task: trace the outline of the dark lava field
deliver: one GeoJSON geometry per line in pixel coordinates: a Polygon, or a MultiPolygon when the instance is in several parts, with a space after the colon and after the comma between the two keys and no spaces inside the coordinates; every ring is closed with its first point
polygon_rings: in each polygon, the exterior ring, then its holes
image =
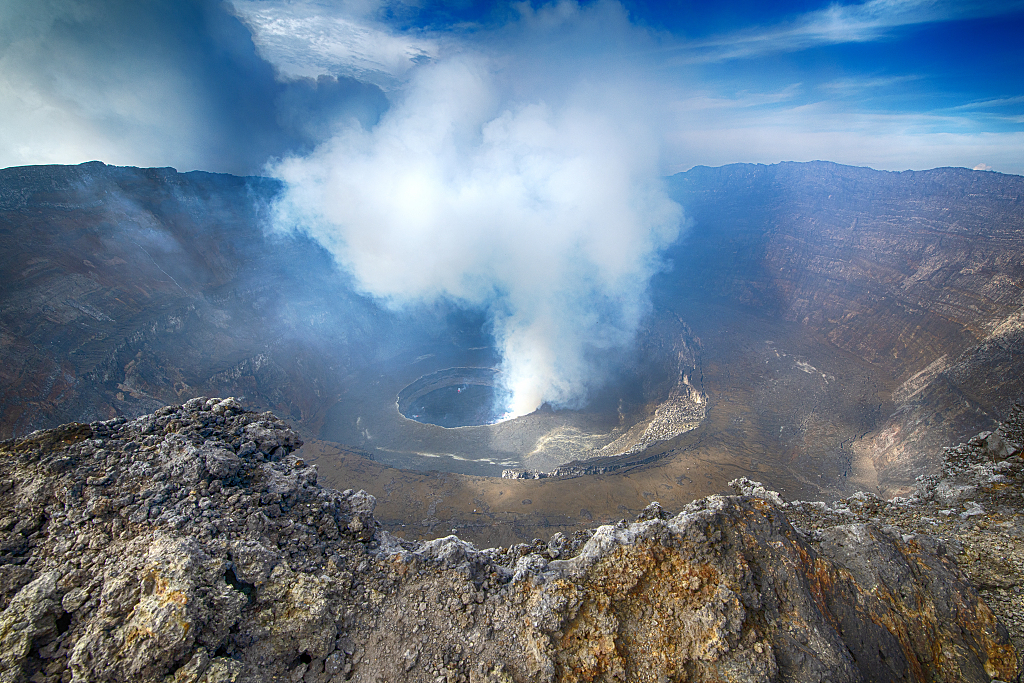
{"type": "Polygon", "coordinates": [[[396,533],[423,538],[456,529],[462,538],[488,544],[507,543],[633,516],[654,499],[670,510],[725,488],[737,476],[756,478],[792,499],[832,499],[862,488],[888,496],[908,491],[917,476],[938,471],[942,446],[958,443],[1004,419],[1024,389],[1024,177],[952,168],[896,173],[819,162],[699,167],[666,179],[670,193],[685,209],[689,227],[664,256],[668,267],[651,282],[652,311],[606,387],[582,410],[542,410],[508,421],[493,412],[495,356],[483,314],[450,307],[394,312],[361,295],[320,246],[305,237],[268,232],[268,210],[278,187],[274,180],[161,169],[122,168],[93,164],[11,168],[0,171],[0,438],[67,423],[136,416],[198,396],[236,396],[248,407],[271,410],[291,423],[307,443],[299,454],[318,464],[324,484],[366,490],[378,497],[377,518],[396,533]],[[555,472],[546,478],[499,478],[507,468],[529,477],[555,472]]]}

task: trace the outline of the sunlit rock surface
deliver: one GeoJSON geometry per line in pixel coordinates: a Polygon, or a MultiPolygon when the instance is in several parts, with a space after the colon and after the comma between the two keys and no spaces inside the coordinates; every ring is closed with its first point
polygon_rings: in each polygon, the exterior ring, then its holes
{"type": "MultiPolygon", "coordinates": [[[[67,425],[0,444],[0,679],[7,681],[345,681],[662,681],[966,681],[1015,680],[1019,665],[1007,633],[940,542],[860,520],[855,514],[816,530],[795,528],[786,517],[792,505],[753,481],[737,482],[744,495],[705,497],[673,516],[652,503],[635,523],[622,522],[526,545],[480,550],[452,535],[426,542],[405,542],[376,527],[373,498],[362,492],[328,490],[318,485],[316,469],[294,456],[298,436],[272,414],[248,412],[234,399],[197,399],[135,419],[67,425]]],[[[819,522],[839,513],[823,504],[819,522]]]]}

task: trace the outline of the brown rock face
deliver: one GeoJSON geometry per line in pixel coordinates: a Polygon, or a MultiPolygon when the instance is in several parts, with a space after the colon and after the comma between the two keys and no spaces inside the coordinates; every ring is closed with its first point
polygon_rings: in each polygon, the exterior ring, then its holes
{"type": "Polygon", "coordinates": [[[676,518],[617,529],[602,527],[577,558],[540,575],[549,580],[531,595],[531,623],[543,625],[533,639],[543,664],[560,680],[734,680],[738,681],[983,680],[987,675],[1016,677],[1016,657],[1003,629],[964,581],[954,563],[942,556],[926,538],[907,542],[868,525],[849,525],[832,528],[808,543],[770,503],[754,498],[714,497],[697,502],[676,518]],[[947,629],[951,619],[981,637],[964,639],[958,627],[947,629]]]}
{"type": "Polygon", "coordinates": [[[370,495],[330,490],[316,484],[316,470],[291,453],[301,442],[272,414],[246,412],[234,399],[196,399],[132,420],[68,426],[0,444],[0,673],[4,681],[270,681],[618,681],[980,681],[1017,679],[1017,658],[1005,631],[939,544],[924,536],[905,537],[866,523],[830,526],[813,534],[793,528],[777,495],[754,485],[745,496],[714,496],[692,503],[674,518],[652,504],[636,523],[603,526],[568,538],[481,551],[453,536],[418,543],[402,541],[376,527],[370,495]]]}

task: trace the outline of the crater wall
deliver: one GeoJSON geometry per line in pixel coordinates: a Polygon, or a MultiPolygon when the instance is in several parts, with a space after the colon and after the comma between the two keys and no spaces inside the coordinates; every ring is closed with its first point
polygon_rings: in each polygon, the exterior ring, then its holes
{"type": "Polygon", "coordinates": [[[1024,177],[954,168],[897,173],[814,162],[696,168],[670,178],[673,196],[685,206],[693,225],[686,239],[670,253],[675,269],[658,283],[659,302],[701,316],[695,297],[714,299],[763,317],[774,317],[799,324],[809,336],[862,361],[893,381],[879,392],[877,408],[881,414],[849,445],[857,460],[869,461],[883,490],[892,491],[909,486],[920,472],[938,467],[934,455],[943,444],[961,441],[1005,416],[1024,390],[1021,326],[1024,282],[1024,177]]]}

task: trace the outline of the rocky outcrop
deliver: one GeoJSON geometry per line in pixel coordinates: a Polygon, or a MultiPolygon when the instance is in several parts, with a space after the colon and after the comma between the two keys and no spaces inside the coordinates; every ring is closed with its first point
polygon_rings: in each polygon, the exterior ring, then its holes
{"type": "Polygon", "coordinates": [[[379,530],[373,519],[374,498],[361,492],[328,490],[317,485],[316,470],[292,454],[298,437],[271,414],[246,412],[232,399],[197,399],[132,420],[74,424],[0,444],[0,681],[74,681],[463,681],[983,681],[1016,679],[1018,661],[1007,634],[941,543],[857,521],[801,532],[786,518],[793,507],[751,482],[741,495],[708,497],[672,516],[653,503],[637,520],[528,544],[481,551],[453,536],[425,542],[409,542],[379,530]]]}
{"type": "MultiPolygon", "coordinates": [[[[873,494],[862,492],[832,503],[777,500],[791,521],[814,539],[821,531],[840,525],[869,523],[886,528],[906,538],[928,537],[939,543],[947,555],[956,561],[1000,620],[1008,627],[1012,643],[1020,655],[1024,650],[1024,515],[1021,490],[1024,486],[1024,460],[1019,455],[1024,438],[1024,408],[1016,406],[1007,419],[993,431],[983,431],[965,442],[942,450],[940,471],[932,475],[920,475],[912,495],[884,500],[873,494]]],[[[778,496],[748,483],[740,485],[747,494],[778,496]]]]}

